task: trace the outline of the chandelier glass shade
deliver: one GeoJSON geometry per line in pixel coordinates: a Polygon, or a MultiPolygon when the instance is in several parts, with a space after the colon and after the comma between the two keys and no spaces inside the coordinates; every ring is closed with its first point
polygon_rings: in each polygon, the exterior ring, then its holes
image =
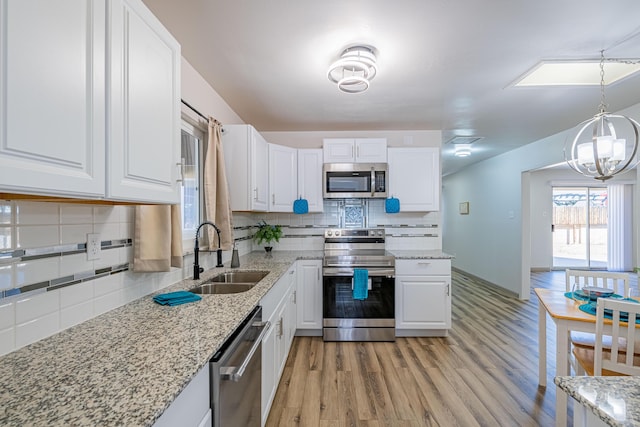
{"type": "Polygon", "coordinates": [[[638,148],[639,126],[638,122],[626,116],[617,114],[611,114],[605,111],[606,107],[604,93],[604,51],[601,51],[601,60],[600,64],[601,72],[601,96],[600,111],[592,118],[576,126],[577,132],[573,139],[568,139],[565,148],[565,160],[570,167],[583,175],[603,181],[607,180],[618,174],[633,169],[638,163],[637,152],[638,148]]]}
{"type": "Polygon", "coordinates": [[[370,87],[370,82],[375,76],[377,72],[376,57],[373,48],[366,46],[353,46],[344,50],[339,59],[330,66],[327,73],[328,79],[337,85],[342,92],[351,93],[358,93],[366,91],[370,87]]]}

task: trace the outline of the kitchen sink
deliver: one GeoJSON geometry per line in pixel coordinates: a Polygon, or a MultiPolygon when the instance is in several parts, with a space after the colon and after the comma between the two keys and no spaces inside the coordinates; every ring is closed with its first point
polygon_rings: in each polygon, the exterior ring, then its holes
{"type": "Polygon", "coordinates": [[[268,275],[270,271],[236,271],[230,272],[222,273],[206,281],[205,283],[250,283],[254,284],[258,282],[268,275]]]}
{"type": "Polygon", "coordinates": [[[189,290],[197,294],[229,294],[245,292],[251,289],[261,280],[269,274],[269,271],[235,271],[220,274],[189,290]]]}
{"type": "Polygon", "coordinates": [[[208,283],[197,286],[189,291],[198,294],[231,294],[245,292],[251,289],[255,286],[255,283],[251,284],[247,283],[208,283]]]}

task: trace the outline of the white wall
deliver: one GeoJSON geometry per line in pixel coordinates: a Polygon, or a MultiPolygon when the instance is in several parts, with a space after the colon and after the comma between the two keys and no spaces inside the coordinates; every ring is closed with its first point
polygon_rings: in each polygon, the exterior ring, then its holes
{"type": "MultiPolygon", "coordinates": [[[[527,145],[499,156],[477,163],[457,173],[443,177],[443,250],[456,256],[453,266],[520,295],[528,273],[530,258],[529,247],[525,254],[526,267],[523,275],[523,232],[530,239],[532,233],[528,223],[529,211],[524,216],[521,208],[523,204],[521,182],[523,172],[537,169],[564,162],[563,150],[567,132],[565,131],[527,145]],[[458,203],[470,200],[470,215],[458,215],[458,203]],[[523,229],[522,217],[527,221],[523,229]]],[[[640,117],[640,103],[620,112],[638,120],[640,117]]],[[[634,208],[634,217],[638,218],[638,185],[636,185],[634,208]]],[[[638,226],[634,223],[634,250],[637,255],[638,226]]],[[[638,179],[631,173],[623,175],[624,179],[638,179]]],[[[529,209],[531,200],[526,200],[525,206],[529,209]]],[[[528,298],[528,291],[525,292],[521,297],[528,298]]],[[[638,257],[634,256],[638,266],[638,257]]]]}

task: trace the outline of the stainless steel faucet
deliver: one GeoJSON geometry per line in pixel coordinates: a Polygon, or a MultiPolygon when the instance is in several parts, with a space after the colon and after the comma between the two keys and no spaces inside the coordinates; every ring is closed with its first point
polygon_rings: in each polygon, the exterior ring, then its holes
{"type": "Polygon", "coordinates": [[[209,225],[213,227],[216,231],[218,239],[217,259],[217,263],[216,267],[223,267],[222,260],[222,254],[220,233],[220,229],[213,223],[209,221],[203,221],[198,227],[196,231],[195,237],[194,252],[194,260],[193,279],[196,280],[200,278],[200,273],[205,270],[199,266],[199,247],[198,236],[201,228],[205,225],[209,225]]]}

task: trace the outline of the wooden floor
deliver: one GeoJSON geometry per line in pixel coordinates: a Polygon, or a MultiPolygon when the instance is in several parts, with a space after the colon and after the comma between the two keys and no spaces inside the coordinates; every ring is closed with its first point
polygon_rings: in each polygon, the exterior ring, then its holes
{"type": "MultiPolygon", "coordinates": [[[[537,298],[523,301],[504,295],[495,289],[453,272],[452,329],[447,338],[398,338],[395,343],[347,343],[323,342],[320,337],[296,337],[290,354],[266,426],[322,426],[553,426],[555,413],[555,387],[550,376],[548,388],[538,387],[537,298]]],[[[532,287],[564,287],[564,273],[533,273],[532,287]]],[[[549,374],[555,372],[554,359],[555,345],[547,345],[549,374]]],[[[550,334],[554,334],[552,322],[547,322],[550,334]]]]}

